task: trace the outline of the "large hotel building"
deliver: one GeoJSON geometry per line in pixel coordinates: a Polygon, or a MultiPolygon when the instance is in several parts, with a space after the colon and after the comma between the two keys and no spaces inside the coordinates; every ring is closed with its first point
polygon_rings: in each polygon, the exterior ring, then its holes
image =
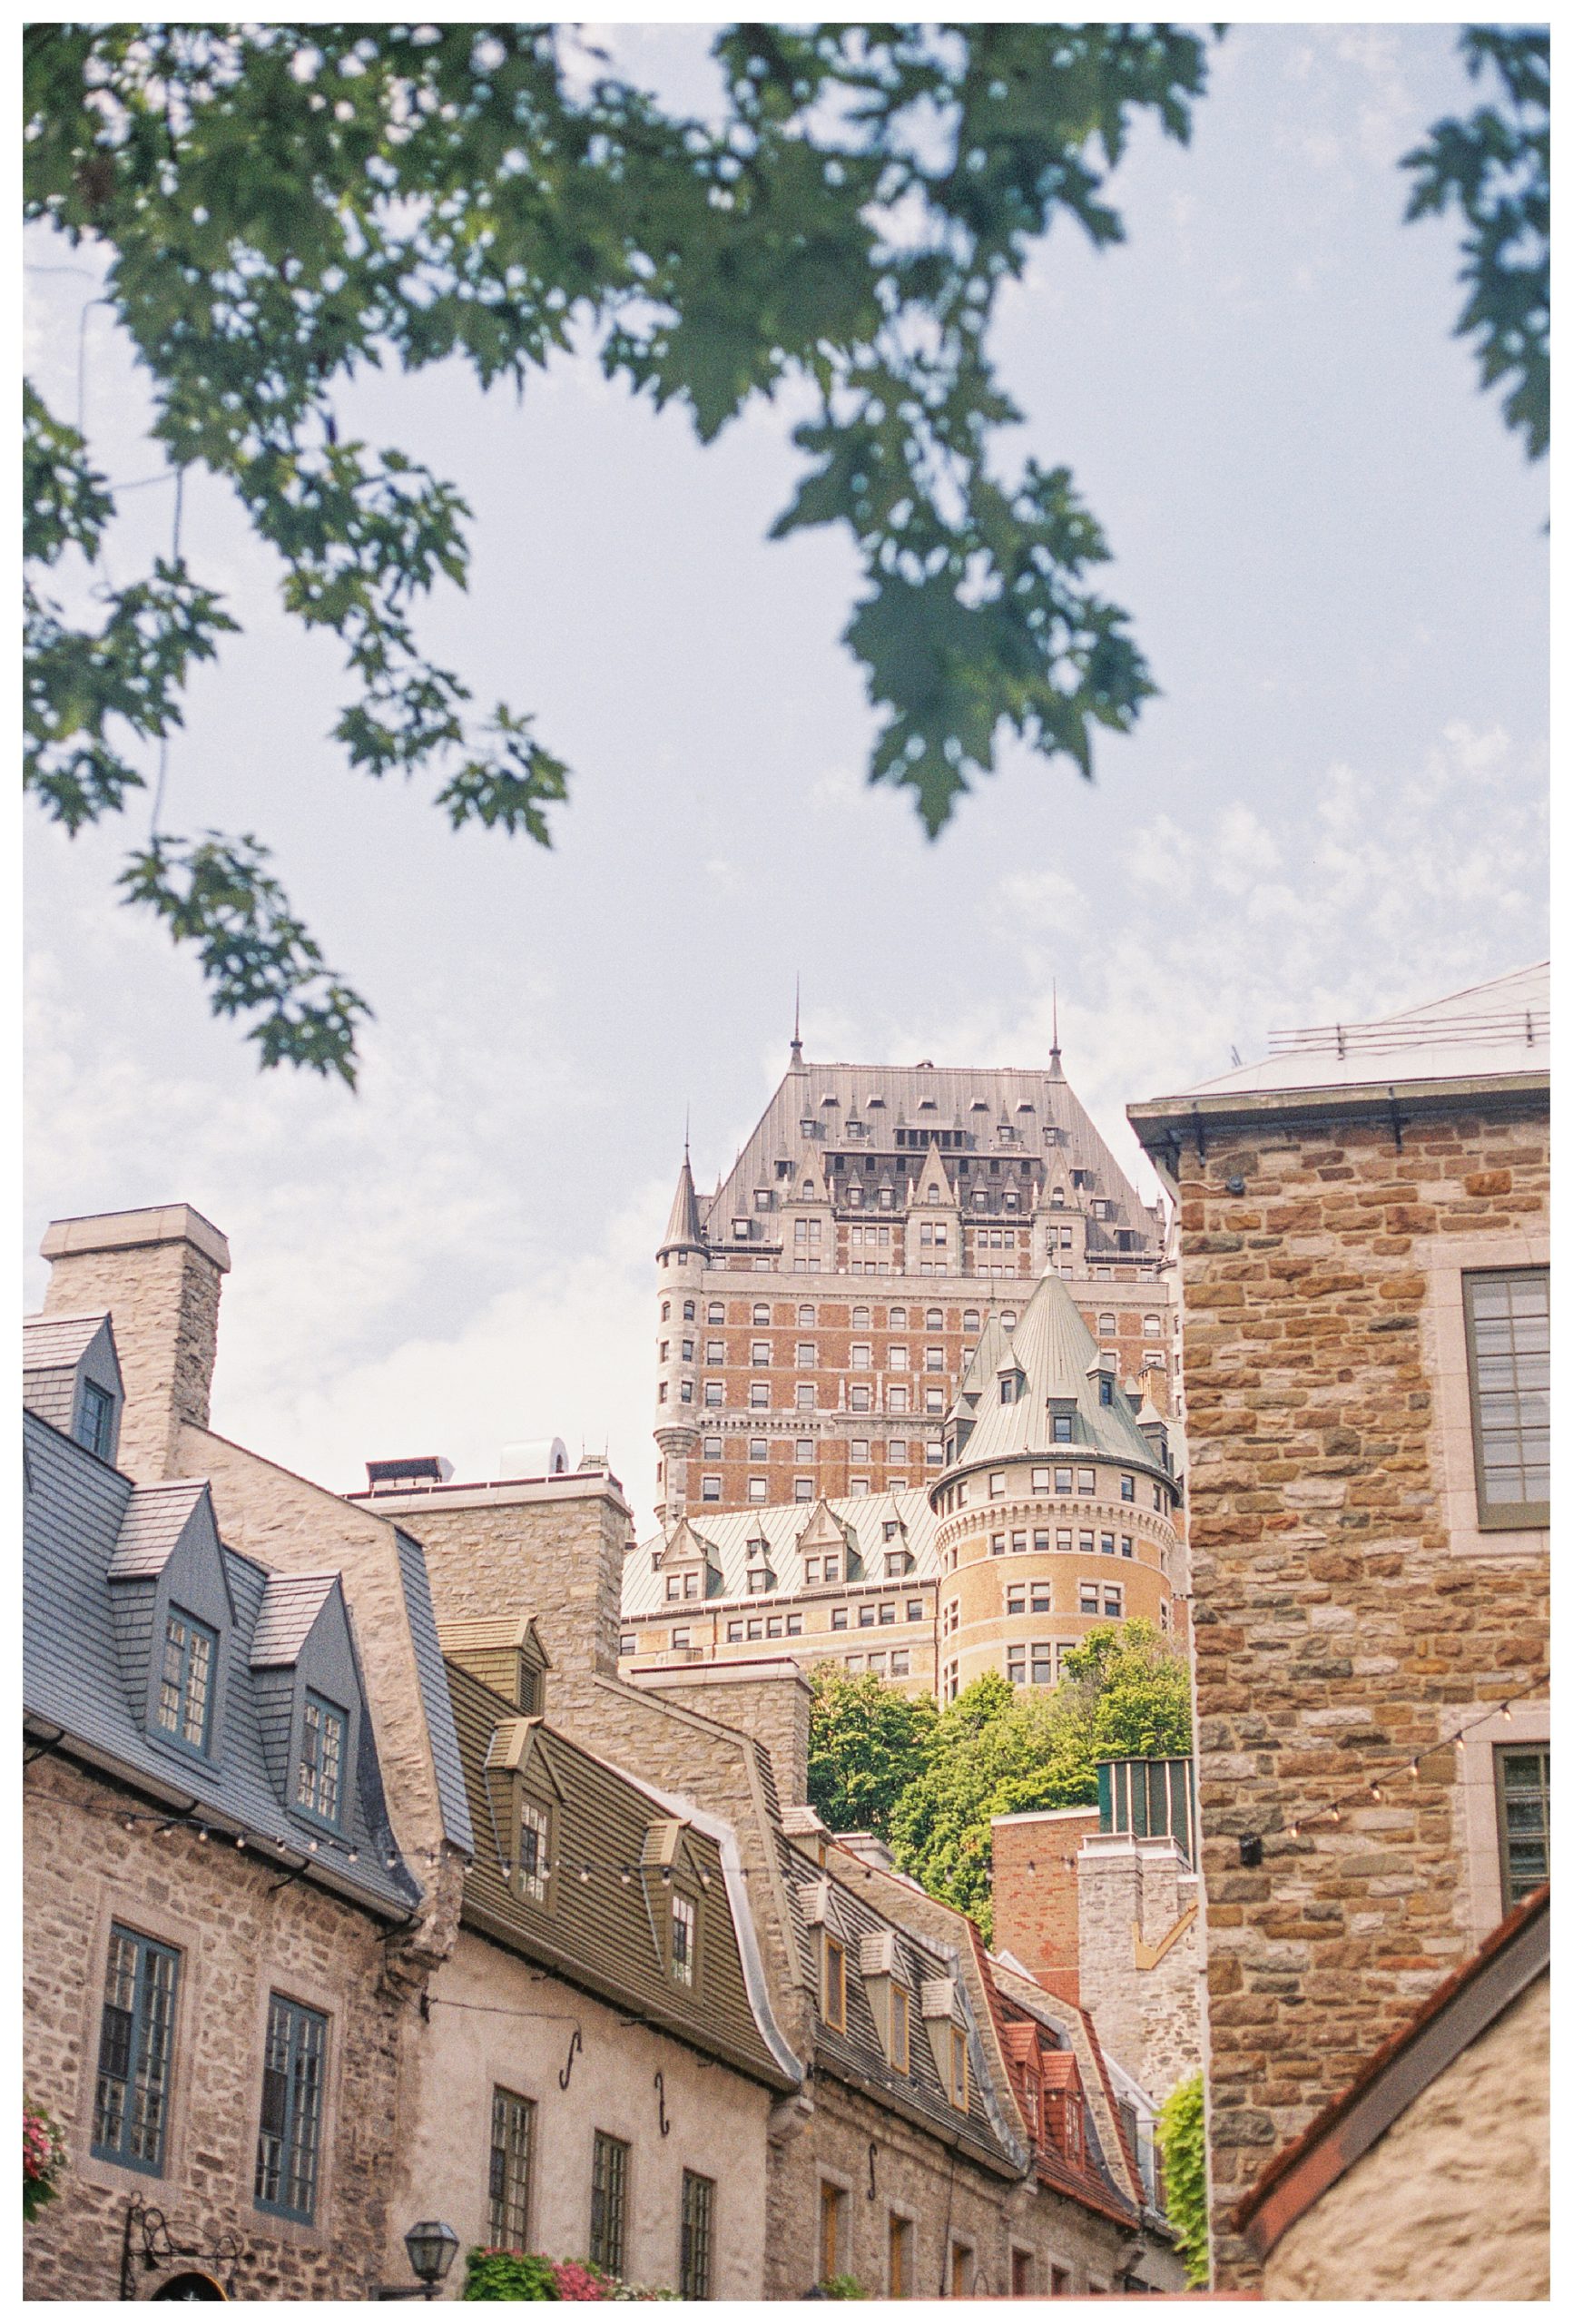
{"type": "Polygon", "coordinates": [[[1057,1046],[1045,1071],[811,1064],[794,1040],[789,1070],[729,1176],[703,1201],[685,1155],[658,1264],[656,1539],[631,1553],[625,1575],[623,1653],[642,1662],[824,1656],[946,1694],[986,1668],[1052,1684],[1063,1648],[1098,1620],[1136,1611],[1168,1626],[1179,1581],[1176,1353],[1162,1211],[1143,1206],[1065,1078],[1057,1046]],[[986,1563],[998,1537],[1011,1585],[981,1590],[976,1616],[999,1594],[998,1620],[978,1630],[966,1604],[983,1586],[941,1587],[978,1526],[978,1498],[964,1483],[972,1430],[997,1463],[981,1492],[1009,1506],[980,1532],[986,1563]]]}

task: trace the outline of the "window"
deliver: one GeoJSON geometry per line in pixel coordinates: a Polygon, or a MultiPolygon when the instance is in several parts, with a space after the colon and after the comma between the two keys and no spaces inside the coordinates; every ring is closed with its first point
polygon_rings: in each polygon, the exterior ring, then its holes
{"type": "Polygon", "coordinates": [[[815,1308],[811,1305],[800,1305],[797,1309],[797,1323],[800,1327],[805,1326],[812,1327],[815,1321],[815,1308]]]}
{"type": "Polygon", "coordinates": [[[704,1360],[706,1365],[719,1366],[724,1364],[724,1342],[720,1340],[710,1340],[705,1343],[704,1360]]]}
{"type": "Polygon", "coordinates": [[[922,1600],[908,1600],[906,1607],[906,1618],[909,1622],[922,1621],[924,1615],[924,1609],[922,1600]]]}
{"type": "Polygon", "coordinates": [[[1072,1492],[1073,1473],[1069,1468],[1056,1468],[1054,1474],[1055,1491],[1057,1494],[1068,1494],[1072,1492]]]}
{"type": "Polygon", "coordinates": [[[722,1324],[725,1319],[724,1305],[719,1302],[710,1302],[707,1306],[707,1323],[712,1325],[722,1324]]]}
{"type": "Polygon", "coordinates": [[[520,1798],[516,1864],[518,1886],[521,1896],[539,1904],[546,1903],[549,1875],[550,1810],[546,1804],[527,1798],[520,1798]]]}
{"type": "Polygon", "coordinates": [[[1083,1616],[1096,1616],[1098,1612],[1098,1591],[1096,1583],[1082,1583],[1079,1588],[1078,1610],[1083,1616]]]}
{"type": "MultiPolygon", "coordinates": [[[[701,1477],[702,1502],[718,1503],[722,1496],[722,1478],[718,1475],[707,1474],[701,1477]]],[[[671,1577],[668,1585],[668,1597],[674,1597],[678,1594],[675,1577],[671,1577]]]]}
{"type": "Polygon", "coordinates": [[[890,1657],[890,1674],[892,1679],[909,1675],[910,1664],[909,1649],[898,1649],[892,1651],[890,1657]]]}
{"type": "Polygon", "coordinates": [[[831,1626],[833,1630],[845,1630],[849,1626],[849,1611],[845,1606],[839,1606],[831,1609],[831,1626]]]}
{"type": "Polygon", "coordinates": [[[109,1461],[113,1454],[114,1400],[112,1394],[95,1383],[84,1380],[82,1384],[76,1434],[79,1442],[101,1459],[109,1461]]]}
{"type": "MultiPolygon", "coordinates": [[[[721,1407],[723,1402],[723,1384],[719,1381],[707,1381],[704,1384],[703,1401],[706,1407],[713,1409],[721,1407]]],[[[685,1382],[683,1401],[692,1401],[692,1384],[685,1382]]]]}
{"type": "Polygon", "coordinates": [[[909,1349],[904,1345],[890,1345],[887,1352],[887,1369],[903,1372],[909,1368],[909,1349]]]}
{"type": "Polygon", "coordinates": [[[1123,1585],[1105,1585],[1103,1591],[1103,1612],[1106,1618],[1119,1619],[1123,1617],[1123,1585]]]}
{"type": "Polygon", "coordinates": [[[1548,1878],[1549,1856],[1549,1747],[1497,1746],[1494,1754],[1498,1822],[1504,1915],[1548,1878]]]}
{"type": "Polygon", "coordinates": [[[692,1323],[695,1318],[695,1303],[691,1300],[685,1300],[683,1306],[683,1320],[686,1323],[692,1323]]]}
{"type": "Polygon", "coordinates": [[[811,1501],[813,1497],[813,1480],[810,1477],[795,1477],[793,1482],[793,1498],[796,1502],[804,1503],[811,1501]]]}
{"type": "Polygon", "coordinates": [[[942,2071],[952,2104],[964,2114],[969,2108],[969,2099],[968,2044],[965,2029],[952,2021],[941,2027],[942,2071]]]}
{"type": "Polygon", "coordinates": [[[759,1342],[752,1342],[751,1347],[750,1364],[755,1367],[768,1367],[771,1362],[771,1349],[768,1343],[759,1342]]]}
{"type": "Polygon", "coordinates": [[[327,2017],[274,1993],[270,1999],[253,2196],[258,2208],[310,2222],[315,2216],[319,2170],[328,2025],[327,2017]]]}
{"type": "Polygon", "coordinates": [[[827,1582],[840,1579],[840,1561],[838,1557],[827,1555],[823,1565],[824,1578],[827,1582]]]}
{"type": "Polygon", "coordinates": [[[713,2225],[714,2181],[687,2170],[683,2175],[679,2283],[680,2295],[686,2299],[707,2299],[711,2295],[713,2225]]]}
{"type": "Polygon", "coordinates": [[[111,1930],[100,2037],[92,2140],[93,2154],[155,2176],[162,2172],[166,2135],[178,1965],[176,1951],[115,1925],[111,1930]]]}
{"type": "Polygon", "coordinates": [[[871,1347],[870,1344],[858,1343],[851,1345],[850,1353],[850,1363],[852,1369],[871,1369],[871,1347]]]}
{"type": "Polygon", "coordinates": [[[754,1326],[768,1325],[771,1320],[771,1313],[768,1304],[757,1303],[752,1306],[752,1320],[754,1326]]]}
{"type": "Polygon", "coordinates": [[[1120,1554],[1124,1559],[1134,1559],[1134,1543],[1133,1537],[1121,1535],[1120,1540],[1120,1554]]]}
{"type": "Polygon", "coordinates": [[[1010,1536],[1010,1546],[1012,1554],[1024,1554],[1027,1547],[1027,1536],[1025,1529],[1014,1529],[1010,1536]]]}
{"type": "Polygon", "coordinates": [[[1033,2256],[1030,2251],[1014,2247],[1010,2254],[1010,2297],[1015,2298],[1029,2298],[1033,2289],[1033,2256]]]}
{"type": "Polygon", "coordinates": [[[771,1401],[769,1382],[752,1382],[750,1385],[749,1404],[752,1410],[769,1409],[771,1401]]]}
{"type": "Polygon", "coordinates": [[[1054,1653],[1052,1642],[1037,1641],[1032,1645],[1032,1683],[1036,1686],[1052,1686],[1054,1682],[1053,1667],[1054,1653]]]}
{"type": "Polygon", "coordinates": [[[821,2181],[820,2191],[820,2283],[828,2282],[846,2271],[850,2256],[847,2230],[847,2197],[845,2191],[830,2181],[821,2181]]]}
{"type": "Polygon", "coordinates": [[[1465,1275],[1463,1287],[1479,1522],[1482,1528],[1543,1526],[1548,1522],[1549,1405],[1548,1401],[1549,1278],[1546,1268],[1465,1275]]]}
{"type": "Polygon", "coordinates": [[[1057,1552],[1068,1553],[1073,1550],[1073,1536],[1070,1528],[1057,1529],[1055,1537],[1057,1552]]]}
{"type": "Polygon", "coordinates": [[[1116,1541],[1114,1534],[1109,1531],[1099,1534],[1099,1549],[1100,1554],[1112,1557],[1116,1554],[1116,1541]]]}
{"type": "Polygon", "coordinates": [[[694,1344],[692,1339],[684,1338],[681,1344],[682,1361],[686,1362],[692,1362],[694,1354],[694,1344]]]}
{"type": "Polygon", "coordinates": [[[914,2280],[912,2253],[913,2226],[910,2220],[891,2212],[889,2219],[887,2296],[892,2299],[903,2299],[912,2296],[914,2280]]]}
{"type": "Polygon", "coordinates": [[[521,2251],[527,2248],[529,2204],[535,2107],[533,2101],[499,2087],[494,2087],[488,2186],[490,2240],[494,2246],[521,2251]]]}
{"type": "Polygon", "coordinates": [[[673,1891],[671,1897],[670,1933],[670,1970],[674,1982],[691,1989],[695,1984],[696,1953],[696,1908],[693,1899],[679,1891],[673,1891]]]}
{"type": "Polygon", "coordinates": [[[664,1324],[670,1320],[671,1311],[671,1300],[662,1301],[660,1311],[660,1320],[664,1324]]]}
{"type": "Polygon", "coordinates": [[[930,1373],[942,1373],[945,1368],[943,1348],[930,1347],[925,1348],[925,1370],[930,1373]]]}
{"type": "Polygon", "coordinates": [[[973,2252],[971,2247],[958,2241],[953,2241],[950,2250],[949,2294],[955,2299],[970,2297],[973,2288],[973,2252]]]}
{"type": "Polygon", "coordinates": [[[1123,1472],[1120,1479],[1120,1497],[1123,1502],[1134,1502],[1136,1496],[1136,1482],[1134,1475],[1123,1472]]]}
{"type": "Polygon", "coordinates": [[[624,2274],[627,2170],[630,2149],[627,2142],[597,2130],[595,2134],[592,2178],[589,2257],[592,2265],[618,2279],[624,2274]]]}
{"type": "Polygon", "coordinates": [[[1084,1495],[1092,1495],[1096,1490],[1096,1472],[1091,1469],[1082,1469],[1077,1471],[1077,1493],[1084,1495]]]}
{"type": "Polygon", "coordinates": [[[1035,1613],[1047,1613],[1051,1610],[1051,1585],[1047,1581],[1034,1581],[1031,1586],[1031,1610],[1035,1613]]]}
{"type": "Polygon", "coordinates": [[[728,1623],[725,1635],[728,1642],[742,1642],[743,1639],[743,1624],[740,1621],[732,1621],[728,1623]]]}
{"type": "Polygon", "coordinates": [[[1082,1556],[1091,1556],[1095,1551],[1095,1535],[1089,1531],[1083,1531],[1078,1536],[1078,1551],[1082,1556]]]}
{"type": "Polygon", "coordinates": [[[1026,1613],[1026,1585],[1019,1585],[1010,1589],[1008,1593],[1006,1609],[1007,1616],[1020,1616],[1026,1613]]]}
{"type": "Polygon", "coordinates": [[[815,1410],[816,1393],[814,1384],[810,1382],[796,1383],[795,1394],[795,1405],[798,1410],[815,1410]]]}
{"type": "Polygon", "coordinates": [[[160,1728],[187,1748],[205,1755],[209,1748],[217,1633],[174,1606],[169,1609],[166,1618],[164,1650],[159,1693],[158,1719],[160,1728]]]}
{"type": "Polygon", "coordinates": [[[827,2024],[841,2031],[845,2030],[846,2008],[845,1955],[841,1942],[828,1932],[822,1934],[822,1952],[821,2012],[827,2024]]]}
{"type": "Polygon", "coordinates": [[[294,1802],[296,1807],[336,1827],[342,1818],[345,1744],[347,1720],[345,1712],[311,1690],[307,1692],[302,1718],[300,1748],[294,1802]]]}
{"type": "Polygon", "coordinates": [[[785,1624],[786,1636],[791,1637],[802,1635],[802,1617],[799,1614],[787,1614],[785,1624]]]}
{"type": "Polygon", "coordinates": [[[762,1477],[749,1477],[747,1483],[747,1500],[752,1504],[762,1504],[768,1500],[768,1479],[762,1477]]]}
{"type": "Polygon", "coordinates": [[[1052,1441],[1056,1443],[1068,1443],[1074,1441],[1073,1430],[1074,1424],[1074,1416],[1067,1413],[1052,1413],[1052,1441]]]}

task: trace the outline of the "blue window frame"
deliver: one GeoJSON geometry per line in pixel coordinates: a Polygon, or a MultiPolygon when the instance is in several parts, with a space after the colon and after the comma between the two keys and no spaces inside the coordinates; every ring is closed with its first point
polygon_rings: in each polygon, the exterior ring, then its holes
{"type": "Polygon", "coordinates": [[[218,1633],[178,1607],[171,1606],[167,1610],[157,1714],[160,1729],[185,1748],[207,1757],[211,1741],[213,1699],[217,1669],[218,1633]]]}
{"type": "Polygon", "coordinates": [[[337,1829],[342,1822],[348,1717],[342,1709],[308,1689],[302,1715],[300,1746],[294,1803],[296,1807],[337,1829]]]}
{"type": "Polygon", "coordinates": [[[82,1384],[76,1433],[78,1441],[97,1456],[107,1461],[111,1459],[114,1403],[113,1395],[95,1383],[85,1381],[82,1384]]]}
{"type": "Polygon", "coordinates": [[[94,2155],[154,2176],[162,2175],[167,2131],[179,1956],[174,1950],[115,1924],[111,1927],[95,2086],[92,2148],[94,2155]]]}
{"type": "Polygon", "coordinates": [[[315,2218],[319,2182],[328,2024],[323,2015],[275,1994],[270,1997],[253,2197],[258,2209],[310,2223],[315,2218]]]}

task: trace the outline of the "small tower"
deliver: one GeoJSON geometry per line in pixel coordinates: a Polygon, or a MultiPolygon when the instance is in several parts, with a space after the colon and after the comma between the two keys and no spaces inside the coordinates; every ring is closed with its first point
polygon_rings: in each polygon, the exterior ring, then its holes
{"type": "Polygon", "coordinates": [[[654,1433],[661,1462],[656,1512],[664,1522],[682,1515],[685,1502],[687,1466],[699,1443],[697,1348],[702,1279],[707,1247],[698,1206],[687,1141],[665,1234],[656,1256],[660,1275],[656,1421],[654,1433]]]}

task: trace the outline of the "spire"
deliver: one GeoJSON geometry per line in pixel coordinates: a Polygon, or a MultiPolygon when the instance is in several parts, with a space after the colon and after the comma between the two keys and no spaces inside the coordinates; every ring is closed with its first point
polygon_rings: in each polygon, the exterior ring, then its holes
{"type": "Polygon", "coordinates": [[[685,1133],[684,1153],[666,1230],[658,1256],[670,1250],[690,1248],[703,1251],[705,1247],[685,1133]]]}
{"type": "Polygon", "coordinates": [[[1064,1079],[1057,1029],[1057,986],[1056,979],[1051,985],[1052,1003],[1052,1039],[1049,1068],[1049,1079],[1064,1079]]]}
{"type": "Polygon", "coordinates": [[[791,1065],[795,1068],[801,1068],[803,1062],[801,1032],[801,976],[795,980],[794,994],[794,1023],[791,1051],[791,1065]]]}

